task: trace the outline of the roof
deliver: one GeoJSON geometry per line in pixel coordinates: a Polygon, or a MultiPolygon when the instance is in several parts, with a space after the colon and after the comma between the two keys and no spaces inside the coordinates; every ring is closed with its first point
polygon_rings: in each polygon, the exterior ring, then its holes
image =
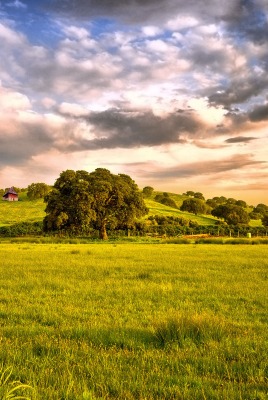
{"type": "Polygon", "coordinates": [[[6,192],[4,195],[5,197],[7,194],[11,194],[18,195],[16,191],[15,191],[13,186],[7,191],[6,192]]]}

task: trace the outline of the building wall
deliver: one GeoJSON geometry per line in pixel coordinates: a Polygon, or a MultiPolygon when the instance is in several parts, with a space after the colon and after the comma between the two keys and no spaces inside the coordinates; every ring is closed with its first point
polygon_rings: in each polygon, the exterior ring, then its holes
{"type": "Polygon", "coordinates": [[[11,194],[9,194],[5,197],[3,197],[3,200],[8,201],[18,201],[18,196],[11,194]]]}

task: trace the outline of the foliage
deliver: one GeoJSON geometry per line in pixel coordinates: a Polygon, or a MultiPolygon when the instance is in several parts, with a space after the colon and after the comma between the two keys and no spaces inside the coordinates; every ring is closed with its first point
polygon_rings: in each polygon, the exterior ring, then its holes
{"type": "Polygon", "coordinates": [[[177,208],[177,205],[175,201],[171,198],[170,198],[168,193],[166,192],[161,193],[163,194],[157,194],[155,197],[155,201],[159,202],[160,203],[169,207],[177,208]]]}
{"type": "Polygon", "coordinates": [[[36,235],[38,236],[43,234],[43,226],[41,221],[37,221],[35,222],[25,222],[17,223],[12,225],[4,226],[0,227],[0,236],[3,237],[12,237],[30,235],[36,235]]]}
{"type": "Polygon", "coordinates": [[[266,227],[268,227],[268,212],[262,216],[261,221],[262,219],[262,224],[266,227]]]}
{"type": "Polygon", "coordinates": [[[52,188],[48,185],[44,183],[33,183],[27,186],[27,197],[31,200],[39,199],[43,198],[48,194],[51,189],[52,188]]]}
{"type": "Polygon", "coordinates": [[[198,214],[205,214],[207,210],[207,207],[204,201],[198,198],[192,198],[184,200],[182,205],[180,208],[181,211],[187,211],[191,213],[198,214]]]}
{"type": "Polygon", "coordinates": [[[247,203],[243,200],[237,200],[235,203],[235,205],[239,206],[243,208],[247,208],[247,203]]]}
{"type": "Polygon", "coordinates": [[[140,217],[146,214],[148,210],[146,209],[142,195],[134,181],[127,175],[121,174],[115,175],[106,169],[100,168],[91,173],[84,171],[76,171],[69,170],[62,172],[55,184],[53,190],[44,198],[47,204],[46,211],[47,215],[44,220],[44,227],[45,231],[54,231],[61,230],[79,233],[89,231],[90,227],[98,230],[101,239],[107,239],[107,227],[113,228],[120,227],[132,227],[136,217],[140,217]]]}
{"type": "Polygon", "coordinates": [[[205,200],[205,199],[202,193],[200,192],[195,192],[194,194],[194,198],[198,199],[205,200]]]}
{"type": "Polygon", "coordinates": [[[248,214],[244,209],[243,207],[236,205],[227,204],[223,205],[220,205],[215,208],[211,212],[213,216],[224,219],[229,225],[247,224],[250,220],[250,218],[248,214]]]}
{"type": "Polygon", "coordinates": [[[152,195],[154,191],[153,187],[149,186],[147,186],[143,188],[142,192],[145,197],[149,197],[152,196],[152,195]]]}
{"type": "Polygon", "coordinates": [[[268,206],[262,203],[259,203],[254,209],[253,207],[253,212],[259,214],[263,216],[264,215],[267,213],[268,213],[268,206]]]}

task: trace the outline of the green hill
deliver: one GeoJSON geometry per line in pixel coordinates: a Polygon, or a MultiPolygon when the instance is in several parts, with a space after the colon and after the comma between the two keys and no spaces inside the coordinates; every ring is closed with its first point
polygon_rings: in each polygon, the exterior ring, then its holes
{"type": "Polygon", "coordinates": [[[19,201],[14,202],[2,201],[0,199],[0,226],[6,226],[15,224],[23,222],[35,222],[42,221],[45,215],[44,208],[45,210],[45,204],[43,199],[36,200],[32,201],[28,200],[27,196],[25,192],[19,194],[19,201]]]}
{"type": "MultiPolygon", "coordinates": [[[[195,215],[191,213],[181,211],[178,209],[172,208],[155,201],[151,199],[145,199],[146,206],[149,208],[149,216],[152,215],[158,215],[178,217],[180,218],[189,219],[193,221],[198,223],[200,225],[215,225],[217,219],[211,216],[195,215]]],[[[177,195],[172,195],[174,196],[169,196],[174,199],[179,207],[180,205],[179,206],[180,200],[182,204],[182,201],[180,199],[176,200],[177,195]]]]}
{"type": "MultiPolygon", "coordinates": [[[[45,215],[45,204],[43,199],[35,200],[28,200],[26,192],[19,193],[19,201],[17,202],[0,201],[0,226],[7,226],[23,222],[37,222],[42,221],[45,215]]],[[[187,196],[172,193],[168,193],[169,197],[175,201],[178,209],[167,206],[155,201],[153,198],[146,198],[145,201],[146,205],[149,209],[149,216],[157,215],[178,217],[180,218],[189,219],[203,226],[211,225],[215,225],[217,219],[208,215],[196,215],[186,212],[179,211],[179,208],[184,200],[187,196]]],[[[261,221],[251,221],[249,226],[262,226],[261,221]]],[[[156,194],[160,194],[163,192],[154,192],[154,197],[156,194]]]]}

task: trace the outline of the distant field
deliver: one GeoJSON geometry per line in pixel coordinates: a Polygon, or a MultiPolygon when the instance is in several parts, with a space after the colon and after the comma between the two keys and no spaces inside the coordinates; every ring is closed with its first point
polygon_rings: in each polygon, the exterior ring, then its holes
{"type": "Polygon", "coordinates": [[[168,399],[195,400],[207,399],[220,400],[264,400],[268,398],[268,323],[267,316],[268,294],[267,287],[268,247],[264,245],[255,246],[147,244],[87,244],[81,245],[45,244],[0,244],[1,259],[0,270],[0,322],[1,326],[0,367],[0,399],[8,399],[6,393],[13,389],[12,383],[19,380],[32,388],[17,389],[13,394],[24,395],[33,400],[56,400],[60,399],[91,400],[101,399],[142,400],[168,399]]]}
{"type": "Polygon", "coordinates": [[[45,214],[44,210],[45,206],[43,199],[31,201],[29,201],[25,193],[21,193],[20,198],[21,200],[16,202],[0,201],[0,226],[4,226],[18,223],[23,222],[31,222],[40,221],[44,219],[45,214]]]}

